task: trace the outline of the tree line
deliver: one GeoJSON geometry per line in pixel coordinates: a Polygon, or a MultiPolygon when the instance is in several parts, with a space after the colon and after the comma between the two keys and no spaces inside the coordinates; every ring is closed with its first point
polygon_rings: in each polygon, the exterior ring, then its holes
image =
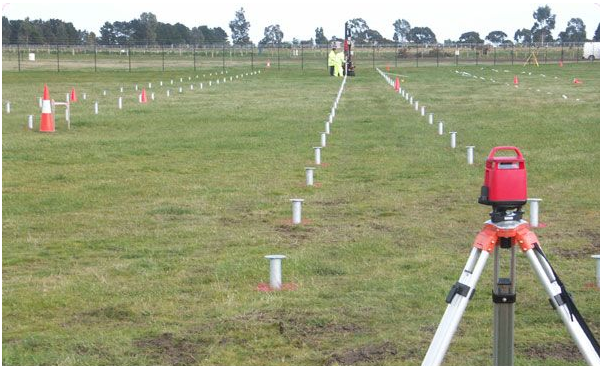
{"type": "MultiPolygon", "coordinates": [[[[110,45],[188,45],[212,43],[218,44],[253,45],[249,37],[250,22],[246,20],[244,8],[240,8],[235,14],[233,20],[229,23],[230,35],[220,27],[211,28],[205,25],[190,28],[180,23],[174,24],[159,22],[153,13],[145,12],[138,18],[128,21],[105,22],[97,35],[93,32],[76,29],[72,23],[57,19],[43,20],[12,20],[2,17],[3,28],[2,39],[3,44],[23,44],[110,45]]],[[[505,32],[498,30],[492,31],[484,38],[476,31],[465,32],[455,41],[448,39],[443,44],[463,43],[468,44],[482,44],[486,41],[495,45],[504,45],[558,42],[562,43],[581,42],[588,40],[600,41],[600,22],[592,37],[589,37],[583,20],[579,18],[570,19],[564,31],[559,33],[557,39],[553,39],[552,32],[555,28],[556,16],[548,5],[537,7],[532,16],[534,21],[532,27],[518,29],[511,40],[505,32]]],[[[389,44],[398,43],[439,44],[435,34],[429,27],[423,26],[412,27],[407,19],[398,19],[392,23],[394,31],[392,40],[387,39],[376,30],[370,28],[365,20],[360,17],[348,20],[354,42],[358,44],[389,44]]],[[[322,27],[315,28],[315,37],[308,40],[299,40],[295,38],[290,42],[283,42],[284,33],[278,23],[264,27],[264,37],[258,42],[258,46],[281,44],[325,45],[342,39],[335,36],[327,38],[322,27]]]]}

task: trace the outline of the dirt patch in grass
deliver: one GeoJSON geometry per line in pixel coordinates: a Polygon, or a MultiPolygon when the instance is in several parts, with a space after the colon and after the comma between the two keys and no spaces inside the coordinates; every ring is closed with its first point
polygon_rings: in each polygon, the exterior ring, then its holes
{"type": "Polygon", "coordinates": [[[254,312],[238,316],[233,319],[233,323],[237,324],[241,322],[255,322],[269,325],[273,327],[282,335],[292,340],[300,341],[301,343],[312,344],[318,344],[324,338],[344,337],[351,334],[364,333],[365,329],[361,326],[354,323],[346,323],[330,320],[311,312],[287,313],[283,311],[275,311],[273,312],[254,312]]]}
{"type": "Polygon", "coordinates": [[[335,353],[329,357],[325,364],[326,366],[339,365],[351,365],[368,362],[369,363],[376,363],[384,360],[389,357],[395,357],[398,353],[396,346],[389,342],[386,342],[381,344],[366,345],[357,349],[347,350],[339,353],[335,353]]]}
{"type": "Polygon", "coordinates": [[[135,312],[126,307],[106,306],[102,307],[81,313],[75,316],[76,321],[84,322],[88,322],[103,321],[110,320],[120,322],[135,321],[138,317],[135,312]]]}
{"type": "Polygon", "coordinates": [[[158,363],[160,362],[180,366],[195,364],[201,351],[204,346],[204,342],[199,342],[183,337],[177,337],[170,333],[164,333],[157,336],[147,338],[134,341],[134,346],[140,350],[149,357],[158,363]]]}
{"type": "Polygon", "coordinates": [[[519,352],[530,358],[545,360],[548,359],[556,359],[571,362],[579,361],[583,359],[577,347],[573,344],[541,344],[539,345],[532,345],[521,350],[519,352]]]}
{"type": "MultiPolygon", "coordinates": [[[[560,246],[553,249],[553,253],[567,259],[579,259],[587,257],[591,255],[600,253],[600,233],[592,230],[587,229],[578,231],[577,234],[572,234],[568,236],[582,237],[588,240],[588,243],[583,245],[578,248],[564,248],[560,246]]],[[[562,235],[556,235],[559,237],[562,235]]]]}
{"type": "Polygon", "coordinates": [[[590,230],[582,230],[578,232],[590,241],[591,246],[595,248],[596,250],[600,250],[600,232],[598,232],[590,230]]]}

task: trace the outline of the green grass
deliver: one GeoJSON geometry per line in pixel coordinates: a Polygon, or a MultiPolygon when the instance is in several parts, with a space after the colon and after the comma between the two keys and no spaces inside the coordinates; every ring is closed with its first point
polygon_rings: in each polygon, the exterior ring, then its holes
{"type": "MultiPolygon", "coordinates": [[[[311,189],[302,186],[305,166],[311,166],[315,146],[341,82],[314,70],[271,70],[235,81],[199,90],[197,84],[210,70],[202,70],[193,93],[184,81],[184,92],[168,98],[157,82],[195,75],[191,72],[3,73],[3,103],[10,99],[13,112],[3,115],[3,365],[307,365],[340,364],[419,365],[444,311],[446,292],[459,277],[474,238],[487,216],[488,208],[475,203],[483,177],[483,161],[493,145],[518,145],[527,158],[530,196],[543,198],[540,217],[549,227],[536,231],[546,252],[596,335],[600,337],[600,293],[584,286],[595,278],[591,254],[600,252],[600,193],[594,186],[600,178],[599,145],[600,69],[596,63],[535,68],[493,67],[392,68],[391,72],[403,75],[403,86],[452,130],[458,132],[458,150],[450,150],[448,136],[441,137],[367,65],[358,69],[358,77],[349,79],[322,160],[330,165],[316,170],[315,180],[323,186],[311,189]],[[71,131],[57,115],[57,132],[52,134],[24,131],[28,113],[38,116],[37,100],[47,82],[53,98],[60,100],[74,86],[89,99],[73,105],[71,131]],[[268,281],[268,263],[263,255],[285,253],[284,281],[298,284],[297,292],[257,293],[256,284],[268,281]],[[305,198],[303,215],[311,224],[290,228],[290,198],[305,198]],[[152,82],[157,101],[139,106],[133,87],[152,82]],[[466,165],[465,145],[476,145],[476,166],[466,165]],[[126,88],[123,111],[116,109],[120,85],[126,88]],[[463,78],[454,71],[465,71],[487,79],[463,78]],[[506,86],[518,73],[521,87],[506,86]],[[100,115],[93,115],[93,100],[100,102],[100,115]],[[585,81],[579,86],[570,82],[576,77],[585,81]]],[[[545,295],[523,256],[519,254],[516,323],[516,360],[519,365],[585,365],[561,322],[549,306],[545,295]]],[[[490,299],[492,271],[488,265],[446,358],[445,365],[491,365],[493,311],[490,299]]],[[[228,75],[250,70],[230,69],[228,75]]]]}

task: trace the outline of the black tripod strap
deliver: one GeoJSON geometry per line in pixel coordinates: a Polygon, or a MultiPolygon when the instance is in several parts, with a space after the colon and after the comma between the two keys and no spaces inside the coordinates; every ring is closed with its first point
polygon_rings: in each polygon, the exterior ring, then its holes
{"type": "Polygon", "coordinates": [[[534,244],[534,250],[541,255],[548,264],[561,290],[561,294],[557,295],[568,308],[571,316],[571,319],[575,318],[579,324],[588,339],[592,345],[598,356],[600,356],[600,346],[588,326],[584,319],[578,310],[573,300],[567,291],[565,286],[545,255],[538,243],[534,244]]]}

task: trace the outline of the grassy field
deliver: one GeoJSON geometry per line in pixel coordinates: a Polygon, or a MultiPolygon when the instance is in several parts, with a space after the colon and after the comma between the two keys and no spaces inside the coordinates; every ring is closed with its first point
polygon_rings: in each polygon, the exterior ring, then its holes
{"type": "MultiPolygon", "coordinates": [[[[389,73],[402,75],[403,87],[446,124],[446,131],[457,131],[458,149],[449,149],[449,135],[442,136],[393,91],[371,67],[359,67],[355,78],[349,78],[322,159],[327,165],[314,173],[318,188],[304,188],[304,167],[313,165],[313,153],[341,81],[314,70],[274,69],[207,88],[209,70],[165,73],[3,72],[3,101],[11,100],[12,113],[3,113],[3,237],[3,353],[3,365],[419,365],[445,309],[445,295],[461,273],[474,238],[487,218],[488,208],[476,203],[483,177],[483,159],[494,145],[520,146],[527,159],[530,197],[542,197],[541,220],[549,225],[536,231],[544,248],[598,339],[600,335],[600,292],[587,286],[594,281],[594,264],[589,255],[600,253],[600,192],[593,188],[600,179],[600,68],[598,63],[539,67],[486,67],[392,68],[389,73]],[[56,134],[25,131],[28,114],[33,114],[38,125],[37,99],[47,82],[53,99],[61,100],[72,87],[89,98],[73,105],[71,131],[58,116],[56,134]],[[298,290],[273,293],[257,292],[257,284],[268,281],[267,254],[285,254],[283,281],[296,283],[298,290]],[[289,198],[305,198],[303,216],[311,223],[293,227],[287,223],[291,215],[289,198]],[[133,85],[152,82],[157,101],[138,105],[133,85]],[[168,80],[182,77],[184,92],[166,98],[168,80]],[[466,145],[475,145],[475,166],[466,165],[466,145]],[[124,86],[124,110],[116,109],[120,86],[124,86]],[[193,76],[197,88],[190,92],[187,76],[193,76]],[[93,115],[94,100],[100,103],[100,115],[93,115]],[[519,89],[511,86],[515,73],[520,79],[519,89]]],[[[516,324],[516,365],[585,365],[523,255],[518,256],[516,324]]],[[[491,303],[492,267],[489,262],[446,358],[445,365],[491,365],[493,308],[491,303]]],[[[250,70],[228,69],[229,76],[250,70]]]]}

